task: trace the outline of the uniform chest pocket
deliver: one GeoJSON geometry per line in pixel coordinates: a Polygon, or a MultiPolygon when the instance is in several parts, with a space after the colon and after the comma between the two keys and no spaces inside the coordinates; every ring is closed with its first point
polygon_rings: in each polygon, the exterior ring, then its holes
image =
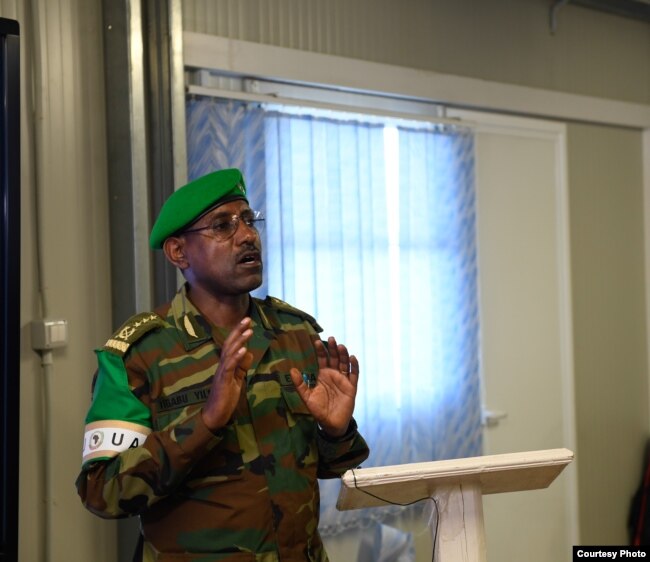
{"type": "Polygon", "coordinates": [[[237,428],[233,422],[222,429],[223,440],[192,468],[186,483],[187,487],[191,489],[203,488],[235,480],[242,479],[244,464],[241,447],[238,438],[237,428]]]}
{"type": "Polygon", "coordinates": [[[303,416],[301,415],[311,416],[311,415],[306,405],[294,387],[282,386],[282,395],[288,411],[292,416],[303,416]]]}
{"type": "Polygon", "coordinates": [[[316,436],[317,424],[296,389],[292,386],[283,385],[281,389],[283,401],[286,407],[286,416],[293,449],[297,462],[305,466],[315,464],[318,460],[318,455],[316,447],[316,436]]]}
{"type": "MultiPolygon", "coordinates": [[[[243,465],[242,453],[237,435],[235,424],[231,423],[222,429],[223,440],[193,467],[186,481],[187,489],[202,488],[222,482],[238,479],[242,477],[243,465]]],[[[176,408],[158,412],[154,420],[154,429],[159,431],[169,429],[199,412],[201,408],[201,403],[183,408],[176,408]]]]}

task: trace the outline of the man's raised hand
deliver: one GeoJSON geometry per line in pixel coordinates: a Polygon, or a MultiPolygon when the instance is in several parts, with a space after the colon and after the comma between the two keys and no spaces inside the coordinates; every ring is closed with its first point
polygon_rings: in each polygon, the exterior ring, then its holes
{"type": "Polygon", "coordinates": [[[340,437],[346,433],[353,413],[359,377],[359,364],[357,358],[353,355],[349,355],[347,348],[343,345],[337,343],[334,337],[329,337],[327,347],[318,339],[315,344],[319,368],[315,386],[311,386],[303,377],[298,369],[292,368],[290,373],[296,389],[312,415],[327,434],[333,437],[340,437]]]}
{"type": "Polygon", "coordinates": [[[242,387],[244,383],[247,371],[252,365],[253,355],[247,348],[247,344],[253,333],[250,327],[251,319],[246,317],[232,330],[226,339],[223,346],[218,367],[212,381],[209,395],[202,411],[202,418],[207,427],[212,431],[216,431],[226,425],[230,419],[238,403],[242,387]]]}

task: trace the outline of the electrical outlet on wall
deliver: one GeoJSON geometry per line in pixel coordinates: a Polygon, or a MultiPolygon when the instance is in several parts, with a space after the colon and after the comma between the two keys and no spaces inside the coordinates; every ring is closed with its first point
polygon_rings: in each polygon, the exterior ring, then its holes
{"type": "Polygon", "coordinates": [[[44,319],[31,322],[32,348],[37,351],[44,351],[65,346],[68,342],[68,324],[66,319],[44,319]]]}

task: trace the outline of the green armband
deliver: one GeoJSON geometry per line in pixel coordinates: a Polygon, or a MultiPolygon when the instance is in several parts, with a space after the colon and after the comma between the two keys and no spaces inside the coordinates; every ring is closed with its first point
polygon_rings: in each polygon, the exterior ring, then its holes
{"type": "Polygon", "coordinates": [[[83,453],[83,465],[92,460],[108,459],[127,449],[140,446],[151,431],[152,424],[149,410],[132,392],[128,384],[128,378],[122,357],[101,350],[96,352],[99,365],[97,378],[93,394],[93,401],[86,418],[83,453]]]}

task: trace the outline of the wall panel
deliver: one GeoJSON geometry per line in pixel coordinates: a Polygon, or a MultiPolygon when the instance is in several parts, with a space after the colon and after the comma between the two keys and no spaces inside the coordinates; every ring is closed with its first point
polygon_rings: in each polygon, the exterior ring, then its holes
{"type": "Polygon", "coordinates": [[[650,24],[574,6],[566,6],[559,11],[557,32],[553,35],[549,28],[549,11],[552,4],[541,0],[495,0],[484,2],[473,0],[411,0],[404,2],[379,0],[183,0],[184,26],[186,30],[268,44],[521,85],[641,103],[650,103],[650,24]]]}
{"type": "Polygon", "coordinates": [[[114,523],[99,520],[84,509],[75,492],[74,481],[79,470],[84,418],[90,399],[90,385],[95,365],[92,349],[101,345],[111,330],[108,246],[108,225],[101,15],[101,0],[0,0],[0,15],[20,20],[22,39],[22,165],[21,338],[20,470],[19,559],[61,561],[114,560],[116,536],[114,523]],[[44,316],[69,320],[69,345],[53,353],[54,363],[48,376],[41,367],[39,356],[31,349],[30,322],[44,316]],[[49,558],[46,552],[47,535],[50,545],[49,558]],[[47,456],[46,440],[52,455],[47,456]],[[45,494],[49,480],[51,493],[45,494]]]}
{"type": "Polygon", "coordinates": [[[625,544],[627,537],[625,525],[631,498],[641,478],[643,453],[648,432],[647,330],[645,312],[644,230],[641,136],[639,132],[583,125],[571,125],[568,129],[572,272],[573,290],[576,400],[581,536],[583,544],[625,544]]]}

